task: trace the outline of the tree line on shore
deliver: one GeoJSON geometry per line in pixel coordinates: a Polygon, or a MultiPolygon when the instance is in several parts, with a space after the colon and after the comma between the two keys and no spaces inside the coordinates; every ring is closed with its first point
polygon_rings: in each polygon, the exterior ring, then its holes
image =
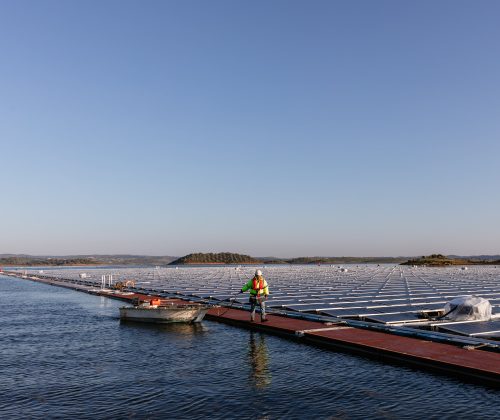
{"type": "Polygon", "coordinates": [[[224,253],[195,253],[189,254],[174,261],[169,264],[171,265],[198,264],[258,264],[263,262],[250,256],[236,253],[222,252],[224,253]]]}
{"type": "Polygon", "coordinates": [[[456,257],[449,257],[442,254],[433,254],[426,256],[422,256],[418,258],[411,259],[401,264],[404,265],[429,266],[441,266],[464,265],[500,265],[500,260],[486,259],[476,259],[456,257]]]}
{"type": "Polygon", "coordinates": [[[257,264],[261,265],[268,264],[307,264],[311,265],[334,264],[359,264],[380,263],[410,265],[446,266],[451,265],[476,265],[481,264],[500,265],[500,256],[482,256],[470,257],[448,256],[441,254],[433,254],[417,258],[399,257],[305,257],[287,258],[265,257],[256,258],[248,255],[228,252],[221,253],[192,253],[182,257],[159,256],[121,255],[95,255],[73,256],[39,256],[4,254],[0,256],[0,266],[51,266],[106,265],[141,266],[170,265],[237,264],[257,264]]]}
{"type": "Polygon", "coordinates": [[[46,265],[54,266],[77,265],[95,265],[95,261],[88,258],[72,258],[68,259],[62,258],[43,258],[15,257],[6,257],[4,258],[0,258],[0,266],[48,266],[46,265]]]}

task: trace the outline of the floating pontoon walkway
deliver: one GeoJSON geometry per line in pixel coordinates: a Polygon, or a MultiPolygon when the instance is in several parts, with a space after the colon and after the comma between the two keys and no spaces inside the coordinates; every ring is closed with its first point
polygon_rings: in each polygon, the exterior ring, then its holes
{"type": "MultiPolygon", "coordinates": [[[[343,351],[347,351],[377,359],[460,377],[469,380],[496,387],[500,387],[500,352],[480,350],[484,346],[460,346],[429,341],[423,339],[390,334],[386,332],[357,328],[342,320],[327,322],[314,321],[272,314],[268,315],[268,323],[250,322],[248,311],[229,307],[215,307],[208,312],[206,319],[291,338],[297,341],[343,351]]],[[[130,292],[122,292],[98,289],[94,283],[83,281],[76,281],[44,276],[23,276],[18,273],[5,272],[1,274],[68,288],[97,295],[130,302],[138,298],[144,300],[156,298],[165,298],[165,296],[130,292]]],[[[174,301],[187,302],[180,299],[174,301]]]]}
{"type": "Polygon", "coordinates": [[[346,326],[339,322],[328,326],[317,322],[295,319],[273,315],[267,315],[269,321],[265,323],[255,322],[249,322],[249,315],[247,311],[233,309],[217,308],[209,311],[205,318],[212,320],[298,339],[301,341],[326,347],[336,350],[348,351],[378,359],[429,369],[442,373],[450,374],[471,380],[496,386],[500,386],[500,353],[483,351],[476,349],[469,349],[449,344],[438,343],[424,340],[346,326]]]}

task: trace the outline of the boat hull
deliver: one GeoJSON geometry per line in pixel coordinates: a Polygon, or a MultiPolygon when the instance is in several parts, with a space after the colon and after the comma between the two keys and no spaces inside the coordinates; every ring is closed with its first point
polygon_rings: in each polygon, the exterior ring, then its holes
{"type": "Polygon", "coordinates": [[[152,323],[182,323],[201,322],[207,312],[211,308],[208,306],[200,305],[196,306],[178,305],[179,306],[157,307],[120,307],[120,319],[126,321],[130,321],[152,323]]]}

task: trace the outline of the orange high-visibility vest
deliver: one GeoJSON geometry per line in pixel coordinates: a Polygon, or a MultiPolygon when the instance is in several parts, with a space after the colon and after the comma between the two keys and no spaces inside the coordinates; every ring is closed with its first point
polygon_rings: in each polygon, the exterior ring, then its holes
{"type": "Polygon", "coordinates": [[[250,280],[242,287],[242,291],[244,292],[248,290],[250,290],[250,294],[253,296],[266,295],[269,293],[268,286],[267,282],[263,276],[255,276],[250,280]]]}
{"type": "Polygon", "coordinates": [[[264,280],[261,276],[259,280],[257,277],[254,277],[253,280],[253,284],[252,288],[259,294],[262,289],[264,289],[264,280]]]}

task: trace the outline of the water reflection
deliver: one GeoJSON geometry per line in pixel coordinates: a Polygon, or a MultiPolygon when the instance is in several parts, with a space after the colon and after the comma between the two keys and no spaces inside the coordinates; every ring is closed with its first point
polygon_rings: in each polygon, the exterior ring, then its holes
{"type": "Polygon", "coordinates": [[[120,320],[120,328],[141,330],[146,331],[148,330],[160,333],[167,333],[174,334],[177,336],[181,336],[190,337],[207,331],[207,327],[202,324],[204,323],[166,323],[162,324],[158,323],[157,324],[153,323],[136,322],[128,320],[120,320]]]}
{"type": "Polygon", "coordinates": [[[269,355],[268,348],[265,342],[265,336],[261,334],[250,331],[249,349],[248,353],[250,365],[250,381],[253,386],[258,389],[263,389],[270,385],[272,377],[269,368],[269,355]]]}

